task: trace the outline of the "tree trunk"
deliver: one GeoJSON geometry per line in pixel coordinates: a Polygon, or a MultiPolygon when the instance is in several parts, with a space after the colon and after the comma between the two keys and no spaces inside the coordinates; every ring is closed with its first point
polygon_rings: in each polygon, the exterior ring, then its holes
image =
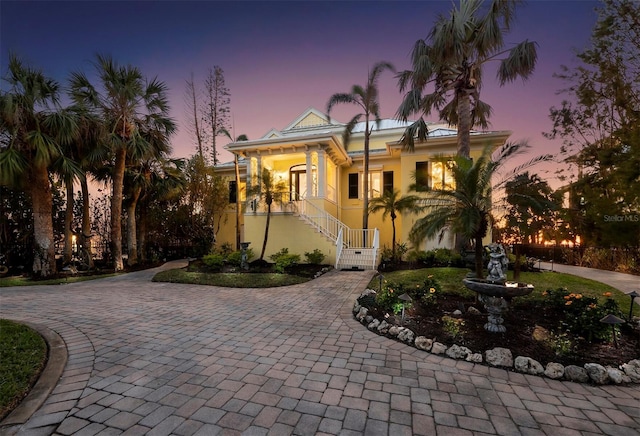
{"type": "Polygon", "coordinates": [[[482,279],[483,277],[483,267],[482,263],[483,257],[483,248],[482,237],[475,237],[475,269],[477,278],[482,279]]]}
{"type": "Polygon", "coordinates": [[[127,207],[127,234],[128,256],[128,265],[131,266],[138,263],[137,244],[137,240],[136,209],[141,192],[141,187],[133,187],[132,193],[132,197],[127,207]]]}
{"type": "Polygon", "coordinates": [[[147,202],[145,200],[141,205],[139,218],[136,223],[137,227],[137,232],[138,254],[139,261],[144,263],[148,260],[147,257],[146,247],[147,245],[146,239],[147,229],[147,223],[148,219],[145,206],[147,202]]]}
{"type": "Polygon", "coordinates": [[[391,214],[392,228],[392,255],[395,262],[396,252],[396,231],[395,220],[396,218],[394,213],[391,214]]]}
{"type": "Polygon", "coordinates": [[[240,222],[241,220],[241,206],[240,183],[240,178],[238,156],[234,153],[235,174],[236,192],[236,250],[240,250],[241,236],[240,222]]]}
{"type": "Polygon", "coordinates": [[[53,207],[51,187],[48,175],[48,170],[44,164],[34,167],[29,185],[29,192],[31,199],[33,208],[34,236],[34,259],[32,269],[35,276],[42,278],[52,276],[57,272],[56,266],[53,228],[52,211],[53,207]]]}
{"type": "Polygon", "coordinates": [[[72,228],[73,220],[73,209],[74,203],[73,180],[68,180],[65,182],[66,188],[66,205],[64,227],[64,234],[65,238],[64,243],[63,264],[68,264],[72,261],[73,251],[73,237],[74,233],[72,228]]]}
{"type": "Polygon", "coordinates": [[[124,146],[116,151],[115,165],[113,171],[112,189],[111,210],[111,237],[112,253],[115,271],[120,271],[124,269],[122,255],[122,228],[121,224],[123,195],[123,184],[125,168],[126,150],[124,146]]]}
{"type": "Polygon", "coordinates": [[[270,222],[271,206],[271,202],[267,203],[267,215],[265,228],[265,232],[263,244],[260,257],[260,260],[263,260],[266,249],[267,244],[268,236],[270,222]]]}
{"type": "Polygon", "coordinates": [[[91,242],[91,228],[90,205],[90,199],[86,177],[80,181],[81,185],[83,206],[82,227],[80,238],[80,243],[84,252],[86,255],[86,259],[89,269],[93,269],[94,267],[93,256],[91,242]]]}
{"type": "MultiPolygon", "coordinates": [[[[365,124],[364,152],[364,175],[363,187],[364,191],[363,206],[363,229],[367,230],[368,226],[368,212],[369,176],[369,139],[370,135],[369,128],[369,122],[368,115],[367,113],[365,124]]],[[[364,242],[366,248],[366,239],[364,242]]]]}
{"type": "Polygon", "coordinates": [[[457,91],[458,97],[458,105],[457,109],[458,115],[457,138],[457,144],[458,148],[457,152],[458,156],[462,156],[468,158],[470,157],[470,131],[472,127],[471,112],[471,104],[470,95],[467,89],[464,88],[457,91]]]}

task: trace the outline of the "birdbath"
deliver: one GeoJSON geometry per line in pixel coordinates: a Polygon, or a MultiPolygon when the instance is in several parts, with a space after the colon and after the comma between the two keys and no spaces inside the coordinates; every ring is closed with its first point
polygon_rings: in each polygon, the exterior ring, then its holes
{"type": "Polygon", "coordinates": [[[508,260],[503,247],[499,244],[494,243],[489,245],[490,253],[490,259],[488,265],[488,277],[485,279],[471,278],[467,278],[463,280],[464,285],[469,289],[479,294],[479,299],[484,305],[488,313],[488,322],[484,324],[485,330],[495,333],[502,333],[506,331],[506,327],[503,324],[504,320],[502,316],[503,311],[508,308],[508,304],[513,297],[522,296],[530,294],[534,289],[534,285],[506,281],[506,276],[504,272],[508,265],[508,260]]]}

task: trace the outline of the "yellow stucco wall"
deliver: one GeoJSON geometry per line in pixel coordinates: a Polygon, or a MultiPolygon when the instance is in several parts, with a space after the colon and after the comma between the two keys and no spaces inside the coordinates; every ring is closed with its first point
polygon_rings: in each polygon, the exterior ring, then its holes
{"type": "MultiPolygon", "coordinates": [[[[335,244],[319,233],[297,216],[278,214],[272,214],[271,218],[267,245],[264,258],[269,262],[269,256],[279,251],[283,248],[288,248],[290,254],[299,254],[303,263],[306,259],[303,253],[310,252],[317,248],[325,254],[324,264],[335,264],[336,250],[335,244]]],[[[245,219],[245,242],[251,242],[250,247],[258,258],[263,245],[266,219],[266,214],[246,214],[245,219]]]]}

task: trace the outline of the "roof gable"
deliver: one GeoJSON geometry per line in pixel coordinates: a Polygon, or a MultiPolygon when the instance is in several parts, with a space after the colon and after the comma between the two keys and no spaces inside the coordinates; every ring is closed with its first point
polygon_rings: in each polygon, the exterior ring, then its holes
{"type": "Polygon", "coordinates": [[[342,125],[340,123],[314,108],[309,108],[299,116],[291,123],[282,130],[284,131],[309,128],[330,125],[342,125]]]}

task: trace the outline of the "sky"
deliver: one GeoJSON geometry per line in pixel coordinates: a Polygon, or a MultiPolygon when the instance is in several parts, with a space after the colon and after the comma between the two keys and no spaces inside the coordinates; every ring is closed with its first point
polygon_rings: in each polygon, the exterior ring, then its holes
{"type": "MultiPolygon", "coordinates": [[[[9,53],[14,53],[30,65],[65,84],[71,72],[84,71],[90,76],[95,72],[92,62],[97,54],[111,55],[118,63],[135,65],[149,78],[156,77],[168,85],[172,117],[178,122],[178,132],[172,139],[173,157],[188,157],[195,152],[195,142],[186,129],[185,82],[193,72],[197,84],[202,84],[209,68],[221,66],[231,95],[232,135],[246,134],[251,139],[259,139],[272,128],[282,129],[310,106],[323,111],[330,96],[337,92],[349,92],[353,84],[365,85],[369,68],[379,61],[390,61],[397,70],[409,69],[409,54],[416,40],[426,38],[439,14],[449,14],[452,1],[110,1],[4,1],[0,3],[0,63],[2,74],[6,74],[9,53]]],[[[529,157],[558,151],[559,141],[550,141],[541,135],[552,127],[548,114],[551,107],[560,105],[563,97],[557,92],[566,85],[554,76],[562,66],[577,66],[575,53],[588,47],[591,31],[596,21],[598,2],[583,0],[530,0],[517,8],[516,22],[505,40],[507,48],[527,39],[538,43],[538,63],[532,77],[526,82],[518,80],[501,88],[495,79],[495,66],[491,64],[485,72],[481,98],[492,106],[491,130],[512,130],[511,140],[527,140],[531,146],[529,157]]],[[[379,80],[381,115],[390,118],[394,116],[402,98],[393,73],[384,72],[379,80]]],[[[331,112],[334,118],[346,123],[356,112],[356,106],[339,105],[331,112]]],[[[223,151],[221,160],[230,160],[231,156],[223,151]]],[[[541,170],[550,179],[554,171],[541,170]]],[[[439,121],[433,114],[428,121],[439,121]]]]}

